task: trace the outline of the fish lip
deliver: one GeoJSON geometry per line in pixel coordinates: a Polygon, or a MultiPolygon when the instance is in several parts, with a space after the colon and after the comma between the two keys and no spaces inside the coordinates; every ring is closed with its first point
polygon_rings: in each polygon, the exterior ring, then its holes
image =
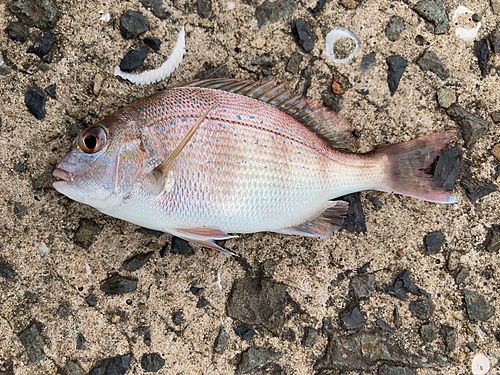
{"type": "Polygon", "coordinates": [[[53,172],[52,175],[60,180],[69,182],[72,181],[73,181],[73,177],[71,173],[64,170],[56,167],[53,172]]]}

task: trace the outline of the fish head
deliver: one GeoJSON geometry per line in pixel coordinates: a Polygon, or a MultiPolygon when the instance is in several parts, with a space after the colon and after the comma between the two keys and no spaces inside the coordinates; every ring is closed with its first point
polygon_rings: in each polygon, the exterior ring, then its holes
{"type": "Polygon", "coordinates": [[[52,174],[59,179],[52,185],[57,191],[76,201],[86,204],[99,209],[104,209],[118,202],[130,192],[140,173],[144,161],[142,143],[137,135],[130,131],[130,126],[123,126],[109,125],[105,120],[85,129],[77,136],[68,152],[57,165],[52,174]]]}

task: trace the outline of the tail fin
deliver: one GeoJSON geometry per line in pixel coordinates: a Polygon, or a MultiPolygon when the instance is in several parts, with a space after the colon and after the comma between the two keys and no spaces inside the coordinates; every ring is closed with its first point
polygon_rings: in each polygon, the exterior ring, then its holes
{"type": "Polygon", "coordinates": [[[381,147],[371,152],[378,156],[382,156],[386,161],[386,172],[383,185],[378,190],[397,193],[436,203],[456,203],[457,199],[443,188],[431,175],[427,173],[438,154],[446,145],[456,138],[456,134],[452,132],[439,133],[431,134],[406,142],[381,147]]]}

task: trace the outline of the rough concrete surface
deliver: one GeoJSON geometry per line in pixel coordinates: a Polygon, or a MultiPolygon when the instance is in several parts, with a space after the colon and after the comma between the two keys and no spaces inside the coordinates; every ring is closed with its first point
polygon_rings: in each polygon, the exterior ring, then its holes
{"type": "MultiPolygon", "coordinates": [[[[416,0],[291,1],[101,0],[0,0],[0,227],[0,374],[139,374],[147,371],[160,374],[229,374],[238,373],[305,374],[468,374],[474,354],[483,353],[490,359],[490,374],[499,373],[500,342],[499,236],[500,221],[499,162],[491,151],[500,142],[500,124],[492,122],[493,113],[500,110],[500,55],[492,50],[499,17],[489,0],[472,0],[465,3],[483,22],[476,41],[481,40],[481,70],[473,43],[458,39],[451,17],[460,1],[424,1],[417,6],[416,0]],[[154,233],[104,215],[95,210],[65,198],[52,189],[50,171],[67,149],[79,130],[133,100],[196,77],[209,75],[258,79],[269,75],[307,97],[318,99],[344,115],[354,126],[358,151],[365,152],[380,144],[394,143],[437,131],[456,130],[461,136],[455,144],[462,156],[451,158],[441,170],[460,170],[455,190],[459,200],[455,205],[440,205],[391,194],[367,192],[349,197],[358,204],[349,219],[355,221],[329,239],[309,239],[264,233],[241,236],[224,244],[242,257],[233,258],[154,233]],[[139,48],[144,37],[157,37],[162,41],[159,53],[150,51],[144,67],[156,67],[167,57],[183,24],[187,31],[187,53],[178,70],[167,81],[147,86],[134,86],[113,76],[113,69],[130,49],[139,48]],[[333,65],[324,54],[324,37],[333,26],[344,26],[359,35],[363,52],[347,65],[333,65]],[[144,33],[126,40],[120,31],[120,17],[127,9],[142,13],[149,25],[144,33]],[[400,56],[408,62],[394,95],[389,92],[387,56],[400,56]],[[427,49],[435,54],[448,73],[440,76],[420,68],[416,62],[427,49]],[[437,91],[453,89],[461,116],[451,116],[437,102],[437,91]],[[393,15],[405,21],[399,36],[390,42],[385,31],[393,15]],[[427,252],[423,237],[438,230],[445,239],[436,251],[427,252]],[[27,16],[19,7],[36,4],[27,16]],[[368,64],[359,67],[363,56],[371,53],[368,64]],[[33,19],[39,12],[48,12],[45,19],[33,19]],[[109,12],[110,21],[99,19],[109,12]]],[[[457,21],[470,26],[470,15],[457,21]]]]}

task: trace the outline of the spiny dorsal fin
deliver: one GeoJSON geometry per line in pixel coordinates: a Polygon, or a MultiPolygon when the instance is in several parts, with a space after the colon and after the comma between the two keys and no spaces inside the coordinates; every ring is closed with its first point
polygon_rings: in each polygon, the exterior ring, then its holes
{"type": "Polygon", "coordinates": [[[320,101],[309,100],[299,95],[294,95],[282,84],[278,85],[274,80],[259,81],[243,80],[231,78],[214,78],[189,82],[181,86],[186,87],[198,87],[222,90],[242,95],[256,99],[274,106],[287,113],[308,127],[327,141],[332,147],[339,148],[351,148],[354,140],[349,123],[340,115],[330,111],[321,105],[320,101]]]}

